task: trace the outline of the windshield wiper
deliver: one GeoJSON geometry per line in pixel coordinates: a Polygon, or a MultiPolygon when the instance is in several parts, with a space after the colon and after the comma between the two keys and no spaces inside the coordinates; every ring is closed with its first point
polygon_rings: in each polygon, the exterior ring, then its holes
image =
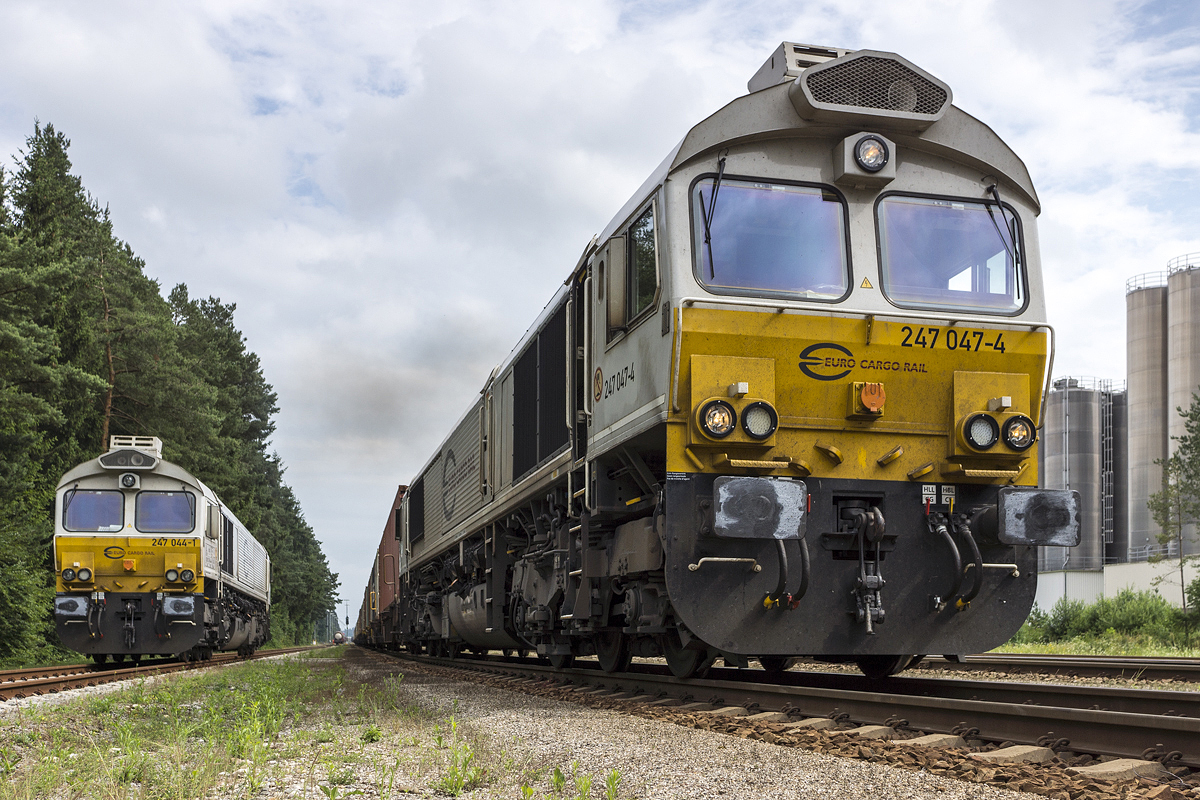
{"type": "Polygon", "coordinates": [[[1008,240],[1001,231],[991,206],[985,203],[985,207],[1008,256],[1012,259],[1014,267],[1014,295],[1016,299],[1020,299],[1021,284],[1019,272],[1020,263],[1016,255],[1015,219],[1010,229],[1008,219],[1004,209],[997,185],[993,183],[987,187],[994,199],[1006,223],[1005,228],[1009,235],[1008,240]],[[1010,239],[1012,243],[1011,249],[1009,245],[1010,239]]]}
{"type": "Polygon", "coordinates": [[[708,210],[705,207],[702,189],[699,193],[699,197],[705,234],[704,243],[708,253],[710,268],[710,278],[715,279],[715,266],[711,244],[711,223],[715,215],[715,210],[719,189],[721,185],[727,157],[721,155],[718,162],[718,170],[708,210]]]}

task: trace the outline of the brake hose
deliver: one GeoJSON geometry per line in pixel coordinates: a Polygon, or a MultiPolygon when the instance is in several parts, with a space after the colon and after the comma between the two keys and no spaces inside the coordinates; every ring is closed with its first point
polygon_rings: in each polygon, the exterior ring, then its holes
{"type": "Polygon", "coordinates": [[[933,532],[939,534],[949,547],[954,561],[952,586],[950,591],[941,601],[938,605],[939,612],[946,604],[952,600],[958,595],[962,582],[963,565],[961,555],[945,523],[939,520],[932,528],[933,532]]]}
{"type": "Polygon", "coordinates": [[[983,563],[981,553],[974,538],[968,522],[964,521],[955,527],[957,531],[964,536],[969,546],[974,566],[973,587],[963,598],[958,601],[957,605],[961,610],[976,597],[982,588],[983,578],[983,563]]]}
{"type": "Polygon", "coordinates": [[[801,560],[801,582],[796,592],[792,597],[793,603],[803,597],[807,590],[810,582],[810,559],[808,547],[805,538],[799,539],[799,545],[801,560]]]}

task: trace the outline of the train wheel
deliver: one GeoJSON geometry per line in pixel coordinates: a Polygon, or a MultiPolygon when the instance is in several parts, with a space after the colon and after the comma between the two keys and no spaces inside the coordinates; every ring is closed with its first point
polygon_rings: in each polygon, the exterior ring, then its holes
{"type": "Polygon", "coordinates": [[[596,634],[594,638],[595,649],[601,668],[608,673],[626,671],[630,665],[632,656],[627,638],[619,631],[604,631],[596,634]]]}
{"type": "Polygon", "coordinates": [[[510,648],[506,648],[501,651],[503,657],[507,658],[511,658],[515,652],[510,648]]]}
{"type": "Polygon", "coordinates": [[[872,680],[876,680],[895,675],[904,670],[914,660],[914,656],[908,655],[878,655],[874,656],[864,656],[856,659],[855,663],[865,676],[872,680]]]}
{"type": "Polygon", "coordinates": [[[105,664],[108,658],[107,654],[93,654],[92,657],[93,662],[98,666],[105,664]]]}
{"type": "Polygon", "coordinates": [[[799,659],[791,657],[779,656],[759,656],[758,660],[764,671],[773,676],[781,674],[796,664],[799,659]]]}
{"type": "Polygon", "coordinates": [[[674,676],[681,679],[685,679],[705,675],[715,659],[715,654],[707,650],[688,649],[683,647],[677,630],[672,629],[661,636],[661,647],[669,668],[674,676]]]}
{"type": "Polygon", "coordinates": [[[111,657],[114,663],[122,663],[125,659],[125,654],[115,654],[111,657]]]}
{"type": "Polygon", "coordinates": [[[566,669],[571,667],[574,662],[574,654],[565,654],[563,655],[549,655],[548,658],[551,666],[555,669],[566,669]]]}
{"type": "Polygon", "coordinates": [[[136,665],[136,664],[140,663],[143,654],[137,653],[130,655],[130,659],[132,663],[136,665]]]}

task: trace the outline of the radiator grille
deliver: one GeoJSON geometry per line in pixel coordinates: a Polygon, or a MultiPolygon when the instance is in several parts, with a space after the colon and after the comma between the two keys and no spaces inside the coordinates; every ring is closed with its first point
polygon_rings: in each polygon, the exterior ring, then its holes
{"type": "Polygon", "coordinates": [[[937,115],[948,100],[947,92],[941,87],[895,60],[870,56],[863,56],[826,68],[813,71],[804,78],[814,101],[825,104],[930,115],[937,115]]]}

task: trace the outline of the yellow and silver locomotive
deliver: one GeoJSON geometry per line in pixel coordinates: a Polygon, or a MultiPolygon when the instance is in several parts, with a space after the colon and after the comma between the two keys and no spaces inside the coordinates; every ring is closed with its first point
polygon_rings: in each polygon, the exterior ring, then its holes
{"type": "Polygon", "coordinates": [[[70,470],[59,482],[56,498],[54,552],[58,580],[54,612],[57,631],[64,645],[102,663],[111,656],[116,661],[148,655],[170,655],[206,659],[216,650],[236,650],[247,656],[268,638],[270,591],[270,560],[264,548],[202,482],[178,466],[161,459],[162,442],[155,437],[112,436],[109,452],[70,470]]]}
{"type": "Polygon", "coordinates": [[[463,648],[533,650],[560,666],[593,652],[606,670],[622,669],[632,655],[664,655],[677,676],[695,676],[717,657],[781,670],[794,655],[857,663],[868,675],[891,675],[926,653],[985,652],[1013,636],[1031,608],[1036,588],[1036,546],[1077,544],[1080,502],[1074,493],[1037,489],[1037,437],[1054,343],[1045,308],[1036,227],[1040,205],[1025,165],[989,127],[952,105],[949,86],[896,54],[782,44],[749,83],[749,92],[693,127],[584,253],[563,286],[419,475],[395,513],[399,550],[398,591],[394,607],[364,612],[393,621],[378,644],[449,653],[463,648]]]}

